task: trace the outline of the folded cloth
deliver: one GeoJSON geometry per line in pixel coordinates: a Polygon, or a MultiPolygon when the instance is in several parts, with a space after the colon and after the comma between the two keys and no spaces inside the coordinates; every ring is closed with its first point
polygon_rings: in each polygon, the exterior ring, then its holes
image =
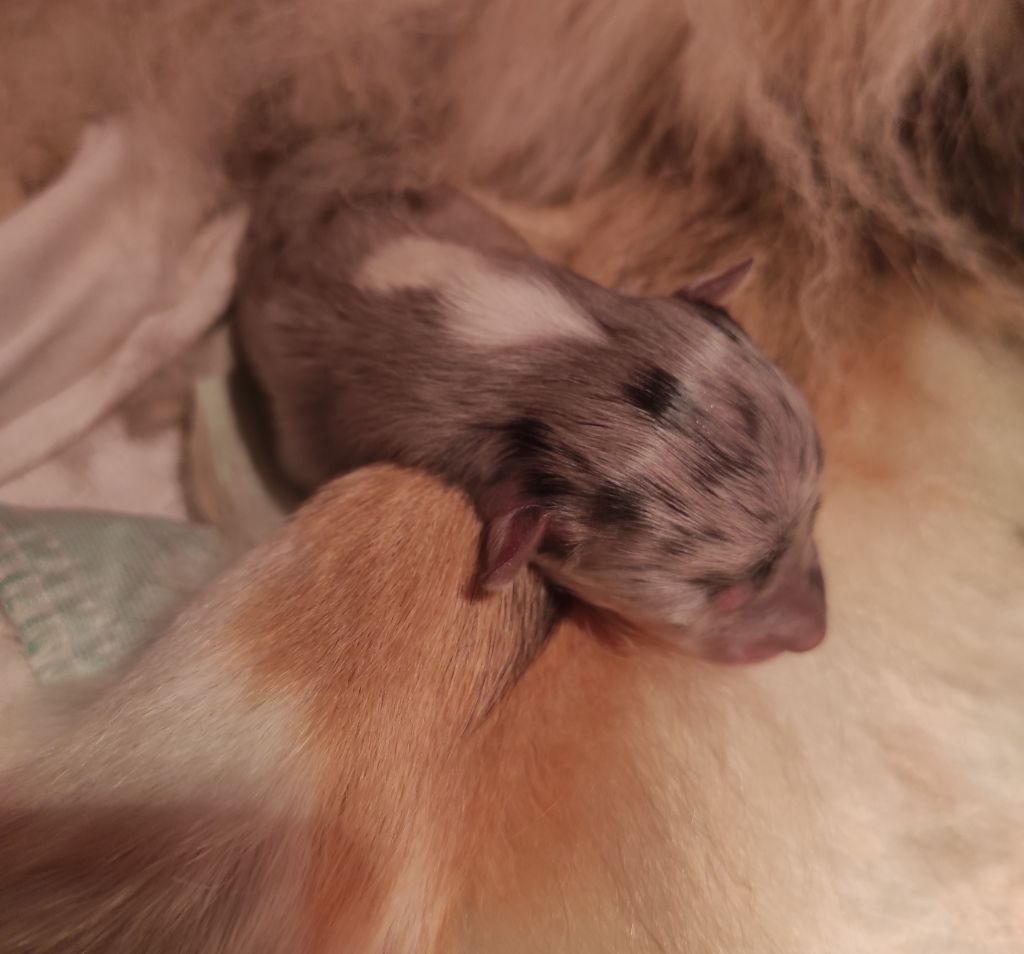
{"type": "Polygon", "coordinates": [[[215,530],[179,521],[85,511],[37,510],[0,505],[0,616],[0,632],[7,627],[22,644],[35,676],[44,683],[99,674],[129,657],[196,592],[209,582],[236,553],[215,530]]]}
{"type": "Polygon", "coordinates": [[[301,502],[301,496],[288,482],[275,463],[269,429],[258,398],[248,383],[236,373],[203,376],[194,387],[185,459],[185,472],[192,513],[199,519],[212,525],[237,546],[255,545],[276,529],[301,502]]]}
{"type": "Polygon", "coordinates": [[[149,376],[199,338],[223,312],[233,287],[235,254],[245,225],[245,210],[231,209],[204,221],[201,206],[172,171],[147,158],[126,124],[112,122],[88,129],[79,150],[62,176],[0,223],[0,484],[26,471],[76,439],[149,376]]]}
{"type": "Polygon", "coordinates": [[[123,414],[115,413],[105,417],[65,448],[12,480],[0,485],[0,503],[28,507],[58,506],[64,509],[86,509],[183,519],[189,515],[182,481],[183,435],[180,423],[142,434],[131,432],[123,414]]]}

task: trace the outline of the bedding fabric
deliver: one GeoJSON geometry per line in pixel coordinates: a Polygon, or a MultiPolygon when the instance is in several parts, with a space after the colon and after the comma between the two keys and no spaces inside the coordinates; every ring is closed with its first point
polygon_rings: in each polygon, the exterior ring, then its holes
{"type": "Polygon", "coordinates": [[[37,678],[44,682],[99,674],[125,659],[195,592],[208,583],[229,559],[231,550],[216,531],[198,525],[164,519],[84,511],[45,510],[0,506],[0,611],[22,645],[37,678]]]}
{"type": "MultiPolygon", "coordinates": [[[[235,252],[245,226],[245,210],[231,209],[206,221],[190,209],[179,181],[147,154],[125,123],[113,121],[89,129],[66,171],[50,186],[0,221],[0,499],[5,499],[4,486],[18,477],[33,482],[36,500],[46,495],[50,471],[34,471],[79,439],[152,374],[191,346],[222,315],[233,286],[235,252]]],[[[63,489],[58,475],[52,497],[63,489]]]]}

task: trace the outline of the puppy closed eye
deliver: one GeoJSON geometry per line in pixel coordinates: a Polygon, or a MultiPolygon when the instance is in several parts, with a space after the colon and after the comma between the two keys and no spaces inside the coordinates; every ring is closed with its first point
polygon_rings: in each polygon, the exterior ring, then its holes
{"type": "Polygon", "coordinates": [[[751,600],[757,591],[749,580],[732,578],[721,576],[699,578],[691,581],[706,592],[709,604],[717,610],[724,612],[731,612],[741,607],[751,600]]]}
{"type": "Polygon", "coordinates": [[[752,599],[756,592],[756,588],[750,581],[741,581],[724,587],[714,594],[711,600],[712,605],[719,611],[728,613],[740,609],[752,599]]]}
{"type": "Polygon", "coordinates": [[[763,587],[769,580],[776,568],[781,556],[781,551],[775,551],[750,569],[748,576],[749,581],[757,588],[763,587]]]}

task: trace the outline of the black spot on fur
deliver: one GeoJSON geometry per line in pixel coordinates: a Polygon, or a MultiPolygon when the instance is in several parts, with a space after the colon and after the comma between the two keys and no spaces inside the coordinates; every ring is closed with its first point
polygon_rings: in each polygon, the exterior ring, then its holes
{"type": "Polygon", "coordinates": [[[502,429],[507,439],[510,451],[517,457],[531,457],[551,449],[550,436],[550,427],[542,421],[535,417],[525,416],[514,419],[503,425],[502,429]]]}
{"type": "Polygon", "coordinates": [[[576,495],[577,491],[569,481],[557,475],[547,471],[537,469],[529,471],[525,477],[524,484],[527,494],[531,497],[538,499],[545,500],[557,497],[566,497],[576,495]]]}
{"type": "Polygon", "coordinates": [[[569,462],[578,474],[593,475],[595,472],[594,464],[582,453],[567,445],[559,445],[552,450],[557,459],[563,459],[569,462]]]}
{"type": "Polygon", "coordinates": [[[657,421],[664,422],[674,408],[678,407],[682,394],[681,388],[676,378],[664,369],[654,365],[650,365],[637,370],[632,379],[624,388],[627,401],[657,421]]]}
{"type": "Polygon", "coordinates": [[[614,484],[604,484],[597,490],[591,501],[591,515],[595,522],[608,526],[638,523],[642,519],[644,512],[640,496],[630,489],[614,484]]]}
{"type": "Polygon", "coordinates": [[[556,461],[564,465],[564,469],[583,475],[593,475],[595,471],[593,463],[582,453],[574,448],[555,439],[551,427],[537,416],[525,415],[498,425],[480,424],[481,430],[499,433],[504,442],[505,452],[512,461],[526,462],[535,466],[539,460],[556,461]]]}

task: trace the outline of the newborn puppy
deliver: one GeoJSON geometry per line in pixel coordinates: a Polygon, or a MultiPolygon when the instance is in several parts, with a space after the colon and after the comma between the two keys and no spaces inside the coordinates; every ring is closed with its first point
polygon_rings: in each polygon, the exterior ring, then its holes
{"type": "Polygon", "coordinates": [[[258,198],[240,262],[237,313],[240,348],[269,398],[281,460],[294,481],[310,490],[337,473],[371,462],[390,461],[426,469],[467,490],[487,527],[479,581],[485,590],[504,586],[530,561],[565,590],[693,653],[720,661],[757,661],[783,650],[806,651],[821,642],[826,628],[824,583],[812,537],[823,455],[811,413],[799,394],[718,303],[744,277],[746,263],[666,298],[625,297],[535,257],[516,235],[470,200],[446,188],[402,189],[386,162],[365,169],[356,192],[338,187],[342,169],[321,146],[312,148],[276,171],[258,198]]]}

